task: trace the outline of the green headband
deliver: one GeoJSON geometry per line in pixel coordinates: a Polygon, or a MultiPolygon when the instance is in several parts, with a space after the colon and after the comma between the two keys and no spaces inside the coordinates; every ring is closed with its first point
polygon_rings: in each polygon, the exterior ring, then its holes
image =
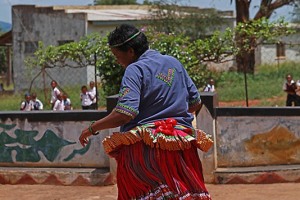
{"type": "Polygon", "coordinates": [[[138,32],[123,42],[118,44],[112,45],[109,46],[111,47],[118,47],[123,45],[136,37],[141,33],[139,30],[138,32]]]}

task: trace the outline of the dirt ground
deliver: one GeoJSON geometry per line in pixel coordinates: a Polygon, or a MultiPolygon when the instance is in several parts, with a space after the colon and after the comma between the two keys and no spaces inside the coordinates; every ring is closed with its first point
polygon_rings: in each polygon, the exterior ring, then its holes
{"type": "MultiPolygon", "coordinates": [[[[115,200],[117,196],[117,187],[115,186],[92,187],[76,186],[63,186],[41,185],[0,185],[0,200],[17,200],[21,199],[26,200],[115,200]]],[[[286,200],[296,200],[300,199],[300,183],[282,183],[280,184],[263,184],[257,185],[253,184],[217,185],[207,184],[207,187],[212,196],[213,200],[271,200],[275,199],[286,200]]]]}
{"type": "MultiPolygon", "coordinates": [[[[267,104],[270,106],[275,106],[279,103],[278,107],[279,106],[281,106],[285,105],[285,102],[286,96],[284,95],[280,96],[275,96],[271,98],[267,99],[260,100],[256,99],[252,99],[248,100],[248,106],[251,107],[257,107],[262,106],[262,103],[265,102],[265,103],[268,102],[267,104]]],[[[244,100],[240,100],[242,101],[235,101],[227,102],[219,101],[219,107],[246,107],[246,101],[244,100]]]]}

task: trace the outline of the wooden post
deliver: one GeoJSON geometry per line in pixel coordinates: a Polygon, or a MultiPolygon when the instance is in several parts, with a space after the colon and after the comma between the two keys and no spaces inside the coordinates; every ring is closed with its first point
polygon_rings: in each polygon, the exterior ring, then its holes
{"type": "Polygon", "coordinates": [[[6,84],[8,87],[12,82],[12,69],[11,54],[11,46],[10,44],[5,47],[7,47],[6,50],[7,66],[6,84]]]}

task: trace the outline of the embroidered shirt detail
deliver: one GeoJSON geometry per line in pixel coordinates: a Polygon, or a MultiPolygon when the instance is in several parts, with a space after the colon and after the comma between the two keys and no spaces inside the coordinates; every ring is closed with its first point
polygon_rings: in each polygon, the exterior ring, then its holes
{"type": "Polygon", "coordinates": [[[137,116],[139,112],[133,108],[129,106],[125,105],[121,103],[118,103],[116,107],[115,106],[115,111],[119,112],[131,117],[131,118],[135,118],[136,116],[136,114],[137,116]]]}
{"type": "Polygon", "coordinates": [[[170,87],[172,84],[174,79],[174,75],[176,70],[175,68],[169,68],[168,71],[168,75],[166,76],[165,74],[161,73],[157,74],[156,77],[157,78],[163,81],[169,85],[170,87]]]}
{"type": "Polygon", "coordinates": [[[128,93],[130,92],[130,88],[126,87],[125,87],[121,88],[121,89],[119,93],[119,99],[123,97],[128,93]]]}

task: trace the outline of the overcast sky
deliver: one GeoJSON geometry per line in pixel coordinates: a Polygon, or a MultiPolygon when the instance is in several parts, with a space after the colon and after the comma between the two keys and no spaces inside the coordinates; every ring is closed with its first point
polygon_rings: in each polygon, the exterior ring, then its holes
{"type": "MultiPolygon", "coordinates": [[[[85,5],[92,4],[94,0],[0,0],[0,21],[8,22],[11,23],[11,5],[22,4],[45,5],[85,5]]],[[[215,8],[219,10],[235,10],[235,6],[234,4],[230,4],[230,0],[182,0],[182,4],[193,6],[197,6],[203,8],[215,8]]],[[[293,10],[290,6],[285,6],[277,11],[274,15],[273,18],[277,18],[280,16],[285,16],[286,20],[290,20],[291,16],[289,13],[293,10]]],[[[260,0],[252,0],[251,7],[251,14],[254,15],[254,13],[259,9],[255,6],[259,4],[260,0]]],[[[137,0],[137,2],[141,3],[144,1],[142,0],[137,0]]]]}

